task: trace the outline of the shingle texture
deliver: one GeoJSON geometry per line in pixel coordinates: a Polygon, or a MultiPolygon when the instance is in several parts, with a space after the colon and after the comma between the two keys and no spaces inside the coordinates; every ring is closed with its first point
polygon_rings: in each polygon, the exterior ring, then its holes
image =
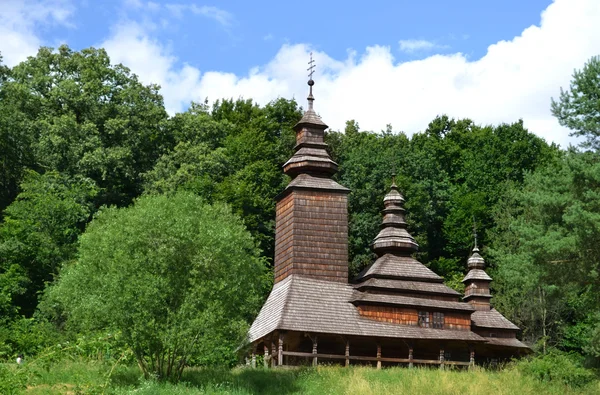
{"type": "Polygon", "coordinates": [[[394,324],[376,321],[361,317],[354,305],[348,302],[355,291],[351,285],[334,282],[318,280],[296,275],[291,275],[284,280],[276,284],[249,331],[249,341],[253,342],[276,330],[290,330],[306,332],[379,337],[417,339],[460,340],[484,343],[485,339],[470,331],[444,330],[394,324]]]}
{"type": "Polygon", "coordinates": [[[508,329],[515,330],[519,330],[519,328],[503,316],[503,315],[493,308],[489,311],[483,310],[478,310],[474,312],[471,316],[472,323],[477,327],[486,328],[508,329]]]}
{"type": "Polygon", "coordinates": [[[520,348],[529,349],[529,347],[517,339],[515,338],[487,338],[486,336],[485,340],[487,340],[487,344],[494,346],[506,347],[515,348],[520,348]]]}
{"type": "Polygon", "coordinates": [[[441,310],[451,310],[471,312],[475,310],[470,304],[461,302],[444,301],[440,300],[410,297],[397,295],[365,293],[356,291],[353,295],[350,301],[356,304],[369,303],[397,306],[409,306],[429,308],[433,308],[441,310]]]}
{"type": "Polygon", "coordinates": [[[375,276],[379,276],[398,279],[417,280],[442,283],[443,279],[421,263],[409,256],[400,256],[392,254],[385,254],[377,259],[374,263],[364,269],[357,277],[356,281],[362,281],[363,279],[375,276]]]}
{"type": "Polygon", "coordinates": [[[300,174],[289,183],[286,189],[299,188],[316,189],[327,190],[331,190],[343,192],[349,192],[349,189],[339,184],[335,181],[329,178],[320,177],[316,177],[308,174],[300,174]]]}
{"type": "Polygon", "coordinates": [[[492,279],[484,270],[478,269],[474,269],[470,270],[462,281],[464,282],[470,280],[483,280],[492,281],[492,279]]]}
{"type": "Polygon", "coordinates": [[[459,297],[462,294],[441,283],[433,283],[414,281],[396,280],[371,278],[363,282],[353,286],[357,289],[370,288],[374,289],[389,290],[393,292],[408,291],[408,292],[423,293],[446,295],[459,297]]]}

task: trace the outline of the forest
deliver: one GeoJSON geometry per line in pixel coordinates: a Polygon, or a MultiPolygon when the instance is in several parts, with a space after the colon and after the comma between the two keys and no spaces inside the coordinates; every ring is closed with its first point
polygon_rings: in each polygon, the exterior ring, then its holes
{"type": "MultiPolygon", "coordinates": [[[[137,365],[144,376],[178,381],[185,367],[232,367],[242,361],[244,336],[272,286],[275,212],[275,197],[289,182],[281,166],[292,155],[296,137],[292,128],[302,115],[302,102],[280,98],[260,107],[250,97],[191,103],[187,111],[170,116],[166,111],[157,85],[145,85],[125,66],[112,64],[105,50],[92,48],[75,51],[63,45],[57,49],[46,48],[11,69],[0,64],[0,360],[11,363],[21,353],[28,360],[47,364],[62,358],[93,358],[137,365]]],[[[348,120],[344,130],[329,130],[326,136],[332,158],[340,165],[335,180],[352,190],[349,196],[349,237],[350,277],[375,260],[370,244],[380,228],[382,200],[394,174],[406,201],[409,229],[421,246],[416,258],[446,279],[446,283],[460,292],[475,228],[492,278],[492,305],[521,328],[521,338],[536,351],[534,358],[572,369],[585,381],[596,380],[600,358],[600,57],[594,57],[574,72],[570,87],[563,87],[560,97],[548,98],[548,108],[582,143],[565,148],[550,144],[525,128],[522,120],[492,126],[440,115],[411,136],[388,125],[384,131],[361,131],[358,120],[348,120]]],[[[552,368],[539,362],[537,374],[544,380],[551,376],[552,368]]],[[[12,374],[0,364],[0,383],[12,374]]]]}

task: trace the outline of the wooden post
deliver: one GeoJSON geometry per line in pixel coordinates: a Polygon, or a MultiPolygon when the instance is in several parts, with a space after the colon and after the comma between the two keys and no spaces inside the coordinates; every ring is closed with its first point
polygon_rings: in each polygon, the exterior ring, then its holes
{"type": "Polygon", "coordinates": [[[444,370],[444,350],[442,347],[440,350],[439,360],[440,362],[440,369],[444,370]]]}
{"type": "Polygon", "coordinates": [[[471,347],[470,350],[470,363],[469,368],[472,369],[475,367],[475,354],[474,347],[471,347]]]}
{"type": "Polygon", "coordinates": [[[264,359],[263,363],[265,368],[268,368],[268,363],[269,353],[266,341],[264,343],[264,359]]]}
{"type": "Polygon", "coordinates": [[[377,369],[381,369],[381,346],[378,342],[377,345],[377,369]]]}
{"type": "Polygon", "coordinates": [[[276,365],[276,361],[275,357],[276,353],[276,346],[274,341],[272,339],[271,346],[271,351],[272,349],[271,358],[271,366],[273,369],[276,365]]]}
{"type": "Polygon", "coordinates": [[[409,347],[409,357],[408,355],[409,363],[409,368],[413,368],[413,347],[412,343],[409,347]]]}
{"type": "Polygon", "coordinates": [[[279,341],[278,348],[278,366],[282,366],[283,364],[283,335],[284,334],[280,333],[278,343],[279,341]]]}
{"type": "Polygon", "coordinates": [[[311,337],[311,338],[313,342],[312,355],[313,353],[313,367],[316,367],[318,363],[317,354],[317,336],[313,336],[315,337],[311,337]]]}
{"type": "Polygon", "coordinates": [[[251,366],[252,368],[256,368],[256,353],[257,345],[255,344],[253,344],[252,349],[252,353],[251,366]]]}
{"type": "Polygon", "coordinates": [[[350,358],[349,360],[350,353],[350,349],[349,340],[346,340],[345,355],[345,366],[348,367],[350,366],[350,358]]]}

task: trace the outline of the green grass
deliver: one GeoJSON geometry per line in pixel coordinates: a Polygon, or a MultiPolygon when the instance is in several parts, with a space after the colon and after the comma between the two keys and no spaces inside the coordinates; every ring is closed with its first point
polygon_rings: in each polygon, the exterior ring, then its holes
{"type": "Polygon", "coordinates": [[[171,395],[204,394],[263,394],[267,395],[306,394],[454,394],[600,394],[600,382],[596,381],[583,388],[572,388],[555,383],[541,382],[514,369],[493,372],[482,370],[470,371],[458,371],[431,369],[388,368],[380,370],[364,367],[327,367],[280,370],[249,369],[239,368],[230,370],[218,369],[188,369],[178,385],[143,380],[137,367],[113,366],[97,362],[63,361],[46,367],[5,365],[14,375],[21,369],[28,374],[27,388],[22,392],[30,395],[45,394],[131,394],[150,395],[167,394],[171,395]]]}

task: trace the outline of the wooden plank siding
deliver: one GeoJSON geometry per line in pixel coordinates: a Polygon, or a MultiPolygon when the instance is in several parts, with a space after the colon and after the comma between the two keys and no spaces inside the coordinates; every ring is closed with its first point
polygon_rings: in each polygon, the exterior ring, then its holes
{"type": "MultiPolygon", "coordinates": [[[[379,321],[405,325],[418,326],[418,310],[416,309],[368,305],[361,305],[356,307],[360,315],[367,318],[379,321]]],[[[450,313],[446,312],[444,315],[444,329],[469,331],[471,327],[471,322],[469,314],[461,313],[450,313]]],[[[429,312],[430,316],[430,326],[433,322],[433,312],[429,312]]]]}
{"type": "Polygon", "coordinates": [[[277,217],[276,224],[275,257],[275,284],[293,273],[326,280],[346,283],[348,275],[348,244],[347,197],[345,193],[323,190],[317,190],[295,189],[281,199],[276,206],[277,217]]]}

